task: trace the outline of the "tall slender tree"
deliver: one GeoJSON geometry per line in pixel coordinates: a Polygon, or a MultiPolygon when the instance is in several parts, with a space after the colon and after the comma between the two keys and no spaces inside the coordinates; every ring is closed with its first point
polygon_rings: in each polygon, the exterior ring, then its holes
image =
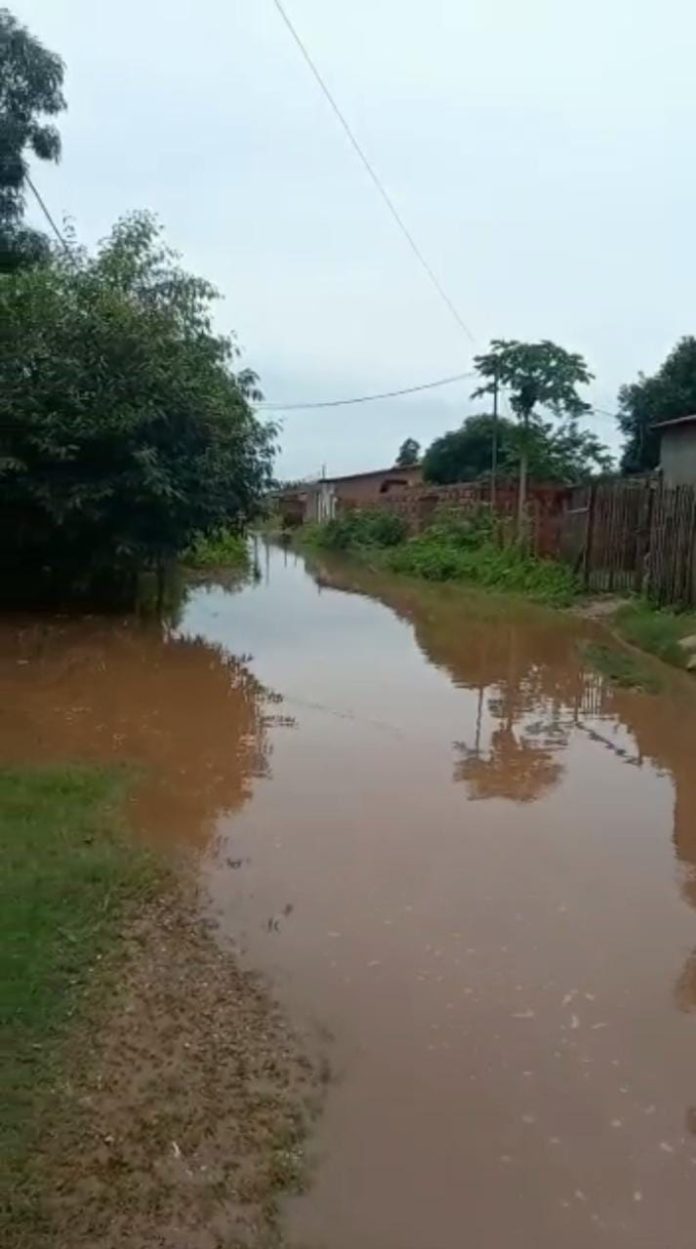
{"type": "Polygon", "coordinates": [[[484,381],[471,397],[492,394],[498,385],[508,389],[512,408],[520,423],[519,495],[518,500],[518,532],[521,538],[525,525],[529,456],[533,425],[541,419],[537,408],[547,409],[556,416],[572,422],[589,410],[589,405],[578,395],[577,386],[591,382],[592,376],[582,356],[568,351],[549,340],[527,343],[511,340],[493,340],[487,353],[475,357],[474,364],[484,381]]]}

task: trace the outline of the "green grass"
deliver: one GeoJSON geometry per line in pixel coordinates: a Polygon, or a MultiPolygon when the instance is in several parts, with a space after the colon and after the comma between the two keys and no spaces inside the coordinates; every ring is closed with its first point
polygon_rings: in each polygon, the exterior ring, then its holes
{"type": "Polygon", "coordinates": [[[585,658],[600,672],[614,684],[622,688],[632,689],[650,693],[657,693],[661,688],[661,683],[655,672],[650,669],[635,656],[626,650],[599,643],[589,643],[582,647],[585,658]]]}
{"type": "Polygon", "coordinates": [[[426,531],[423,536],[416,538],[396,549],[387,559],[388,566],[394,571],[422,577],[431,581],[464,581],[502,592],[519,594],[555,606],[564,606],[571,602],[576,592],[576,582],[570,569],[553,561],[539,559],[525,553],[513,545],[502,547],[492,542],[485,542],[481,546],[469,548],[431,538],[426,531]]]}
{"type": "Polygon", "coordinates": [[[357,553],[366,549],[390,548],[404,541],[407,534],[407,523],[399,516],[378,509],[366,510],[347,512],[324,524],[315,524],[304,526],[301,532],[302,543],[328,550],[357,553]]]}
{"type": "Polygon", "coordinates": [[[685,667],[689,656],[679,644],[681,638],[696,635],[696,615],[654,608],[648,601],[642,600],[620,608],[613,619],[613,626],[621,636],[634,645],[675,666],[685,667]]]}
{"type": "Polygon", "coordinates": [[[246,569],[249,564],[249,553],[247,541],[243,535],[226,529],[220,529],[211,534],[198,536],[183,556],[183,562],[187,567],[199,570],[218,568],[246,569]]]}
{"type": "Polygon", "coordinates": [[[302,532],[302,541],[316,547],[356,554],[393,571],[436,582],[457,581],[475,584],[486,589],[519,594],[555,606],[567,606],[577,594],[577,583],[571,569],[559,563],[534,557],[512,542],[506,542],[497,522],[486,509],[465,514],[450,511],[438,515],[431,526],[418,536],[408,540],[402,518],[381,511],[352,513],[302,532]]]}
{"type": "Polygon", "coordinates": [[[4,1042],[0,1057],[0,1078],[3,1090],[3,1113],[0,1123],[0,1148],[6,1175],[14,1187],[14,1208],[7,1217],[11,1224],[23,1202],[30,1203],[31,1197],[23,1192],[33,1142],[60,1084],[62,1045],[78,1017],[99,968],[118,936],[125,909],[151,890],[155,877],[154,865],[146,853],[133,847],[119,826],[118,807],[128,777],[125,772],[78,768],[0,770],[0,837],[3,869],[0,885],[0,1021],[4,1042]]]}

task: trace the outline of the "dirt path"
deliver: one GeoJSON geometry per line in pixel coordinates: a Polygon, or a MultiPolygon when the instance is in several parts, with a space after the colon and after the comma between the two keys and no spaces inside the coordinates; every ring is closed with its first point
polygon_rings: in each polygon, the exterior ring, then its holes
{"type": "Polygon", "coordinates": [[[71,1043],[63,1086],[56,1090],[51,1127],[34,1157],[34,1183],[41,1192],[41,1220],[25,1244],[62,1249],[226,1249],[270,1249],[281,1243],[277,1200],[283,1192],[298,1191],[305,1178],[304,1138],[317,1102],[319,1085],[312,1064],[257,980],[241,971],[205,928],[195,904],[174,887],[134,923],[110,973],[114,992],[71,1043]]]}

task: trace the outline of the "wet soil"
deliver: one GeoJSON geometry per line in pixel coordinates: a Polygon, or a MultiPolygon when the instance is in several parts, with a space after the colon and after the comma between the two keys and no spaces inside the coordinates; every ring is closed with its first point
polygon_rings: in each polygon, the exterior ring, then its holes
{"type": "Polygon", "coordinates": [[[26,1244],[62,1249],[149,1249],[156,1245],[172,1249],[272,1249],[279,1244],[278,1201],[280,1193],[300,1188],[305,1178],[305,1135],[317,1105],[318,1083],[314,1069],[284,1019],[255,978],[242,972],[205,929],[193,900],[173,884],[135,920],[109,966],[99,976],[111,983],[108,1004],[93,1003],[88,1024],[83,1023],[71,1040],[61,1082],[32,1161],[31,1185],[41,1194],[26,1244]]]}
{"type": "Polygon", "coordinates": [[[5,758],[129,758],[145,765],[133,817],[160,844],[194,847],[217,936],[232,942],[243,966],[262,972],[290,1020],[322,1037],[333,1078],[314,1138],[320,1161],[310,1191],[287,1206],[285,1226],[291,1244],[316,1249],[432,1249],[529,1244],[538,1249],[692,1249],[696,1217],[696,701],[687,677],[666,671],[661,694],[617,689],[587,664],[582,646],[602,635],[602,625],[449,588],[427,588],[331,562],[309,565],[286,551],[262,551],[262,580],[239,592],[200,586],[191,597],[176,628],[161,633],[95,622],[13,625],[0,640],[0,694],[16,714],[0,738],[5,758]]]}

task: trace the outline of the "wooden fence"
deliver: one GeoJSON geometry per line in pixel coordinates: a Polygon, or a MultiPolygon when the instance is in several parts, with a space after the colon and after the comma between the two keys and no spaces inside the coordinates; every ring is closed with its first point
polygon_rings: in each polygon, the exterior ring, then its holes
{"type": "MultiPolygon", "coordinates": [[[[531,549],[539,556],[564,559],[578,572],[586,589],[617,593],[646,593],[660,605],[688,608],[696,606],[696,486],[667,487],[656,477],[632,479],[613,479],[575,487],[531,485],[528,502],[528,533],[531,549]]],[[[415,534],[431,523],[439,508],[463,510],[490,505],[490,484],[477,482],[445,487],[427,486],[397,490],[368,501],[339,499],[339,511],[368,506],[400,515],[415,534]]],[[[517,508],[517,484],[500,482],[494,504],[496,512],[514,528],[517,508]]]]}
{"type": "Polygon", "coordinates": [[[668,487],[655,479],[627,479],[595,483],[574,489],[569,495],[560,528],[559,543],[561,557],[571,563],[581,575],[586,589],[620,593],[631,591],[646,593],[660,605],[691,607],[696,606],[696,488],[690,486],[668,487]]]}

